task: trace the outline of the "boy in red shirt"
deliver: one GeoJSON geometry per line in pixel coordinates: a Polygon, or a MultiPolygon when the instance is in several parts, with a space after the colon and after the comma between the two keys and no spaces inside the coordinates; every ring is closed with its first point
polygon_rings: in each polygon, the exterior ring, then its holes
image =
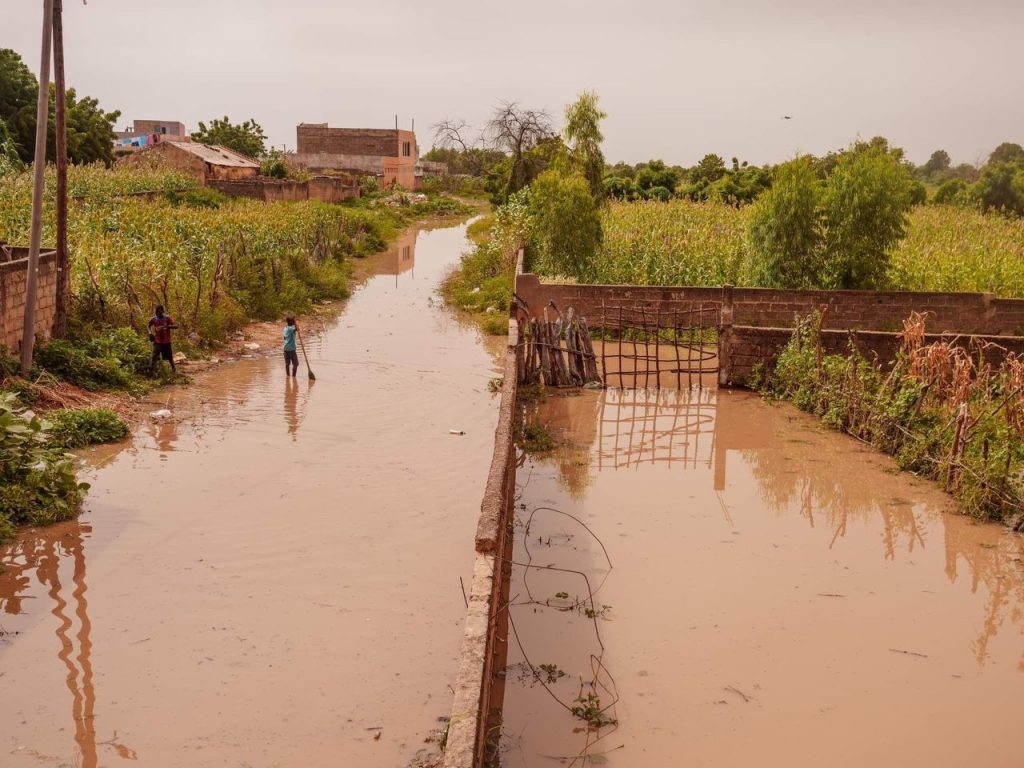
{"type": "Polygon", "coordinates": [[[171,340],[171,331],[178,327],[170,316],[165,314],[163,305],[156,305],[155,314],[149,321],[148,325],[150,333],[150,339],[153,344],[153,353],[150,372],[153,376],[161,358],[169,362],[172,371],[176,376],[176,369],[174,361],[171,340]]]}

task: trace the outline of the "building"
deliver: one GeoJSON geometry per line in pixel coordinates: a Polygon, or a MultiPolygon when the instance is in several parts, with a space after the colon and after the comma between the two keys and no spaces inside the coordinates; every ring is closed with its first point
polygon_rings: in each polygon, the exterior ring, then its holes
{"type": "Polygon", "coordinates": [[[251,158],[224,147],[216,145],[206,145],[197,142],[162,140],[155,144],[120,161],[130,164],[149,164],[156,158],[168,167],[189,173],[201,184],[206,185],[213,180],[237,180],[252,179],[259,176],[260,164],[251,158]]]}
{"type": "Polygon", "coordinates": [[[360,175],[374,175],[382,186],[390,187],[398,184],[407,189],[415,189],[417,185],[417,167],[419,152],[414,131],[395,129],[368,129],[332,128],[326,123],[311,124],[302,122],[297,128],[297,149],[292,161],[298,166],[314,171],[343,171],[360,175]]]}
{"type": "Polygon", "coordinates": [[[114,147],[115,151],[130,152],[150,146],[162,141],[171,141],[186,142],[190,139],[183,123],[175,121],[137,120],[124,131],[115,132],[114,147]]]}

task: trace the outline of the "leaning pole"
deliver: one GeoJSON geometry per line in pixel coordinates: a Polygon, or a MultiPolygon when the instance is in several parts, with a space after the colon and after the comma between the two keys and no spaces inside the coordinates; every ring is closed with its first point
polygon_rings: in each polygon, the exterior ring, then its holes
{"type": "Polygon", "coordinates": [[[27,377],[32,367],[34,343],[38,268],[40,250],[48,115],[48,97],[52,34],[53,0],[44,0],[44,15],[42,33],[41,58],[34,159],[34,178],[30,245],[27,272],[23,335],[21,350],[21,375],[27,377]]]}

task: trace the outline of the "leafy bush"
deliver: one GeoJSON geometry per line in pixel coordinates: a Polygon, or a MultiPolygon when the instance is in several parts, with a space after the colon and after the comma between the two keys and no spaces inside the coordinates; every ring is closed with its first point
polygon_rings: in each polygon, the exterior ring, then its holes
{"type": "Polygon", "coordinates": [[[938,205],[962,205],[968,203],[969,193],[969,186],[964,180],[957,178],[946,180],[940,185],[932,199],[932,203],[938,205]]]}
{"type": "Polygon", "coordinates": [[[225,195],[212,188],[203,187],[184,191],[171,190],[165,193],[165,197],[174,205],[185,205],[195,208],[217,209],[230,200],[225,195]]]}
{"type": "Polygon", "coordinates": [[[47,524],[73,517],[77,512],[89,485],[77,482],[71,457],[51,446],[45,423],[21,405],[13,394],[0,392],[0,537],[10,535],[15,524],[47,524]]]}
{"type": "Polygon", "coordinates": [[[601,241],[601,223],[598,208],[586,179],[580,174],[564,175],[552,169],[541,174],[531,185],[530,204],[533,220],[533,228],[531,241],[533,258],[531,263],[537,271],[549,274],[563,274],[586,280],[593,272],[596,251],[601,241]]]}
{"type": "Polygon", "coordinates": [[[102,408],[84,408],[57,411],[48,413],[49,433],[53,443],[64,448],[75,448],[93,444],[114,442],[125,437],[129,430],[127,423],[111,410],[102,408]]]}
{"type": "Polygon", "coordinates": [[[773,185],[753,207],[749,227],[749,237],[751,249],[756,259],[756,279],[759,284],[788,288],[805,288],[819,285],[823,269],[821,245],[823,223],[819,212],[820,184],[809,158],[798,158],[777,167],[773,185]]]}
{"type": "Polygon", "coordinates": [[[642,193],[645,199],[658,201],[661,202],[667,202],[672,196],[672,192],[668,188],[661,186],[654,186],[647,189],[642,193]]]}
{"type": "Polygon", "coordinates": [[[35,365],[85,390],[94,391],[106,389],[131,389],[135,381],[131,371],[125,369],[117,359],[112,357],[99,357],[91,353],[86,347],[78,346],[71,341],[55,339],[37,348],[35,356],[35,365]]]}

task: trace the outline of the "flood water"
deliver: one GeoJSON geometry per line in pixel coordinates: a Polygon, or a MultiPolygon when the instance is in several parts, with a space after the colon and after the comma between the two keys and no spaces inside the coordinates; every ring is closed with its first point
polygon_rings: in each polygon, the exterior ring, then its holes
{"type": "Polygon", "coordinates": [[[75,523],[34,531],[0,552],[0,765],[111,766],[131,759],[144,766],[404,766],[425,748],[424,740],[449,712],[465,613],[459,578],[470,579],[476,518],[492,451],[497,409],[486,387],[495,363],[479,334],[440,305],[434,290],[465,247],[465,226],[413,232],[369,266],[378,274],[357,290],[338,320],[318,337],[305,328],[316,383],[286,380],[280,356],[239,361],[199,375],[191,386],[155,393],[176,415],[174,422],[141,424],[130,447],[92,452],[86,513],[75,523]]]}
{"type": "Polygon", "coordinates": [[[550,455],[533,456],[520,471],[510,614],[509,653],[500,757],[504,768],[606,765],[621,768],[657,766],[902,766],[1010,768],[1024,764],[1018,737],[1024,690],[1024,550],[1020,536],[948,511],[955,503],[933,485],[897,471],[891,460],[784,404],[768,404],[748,392],[696,389],[689,391],[606,390],[526,404],[527,418],[545,425],[567,444],[550,455]]]}

